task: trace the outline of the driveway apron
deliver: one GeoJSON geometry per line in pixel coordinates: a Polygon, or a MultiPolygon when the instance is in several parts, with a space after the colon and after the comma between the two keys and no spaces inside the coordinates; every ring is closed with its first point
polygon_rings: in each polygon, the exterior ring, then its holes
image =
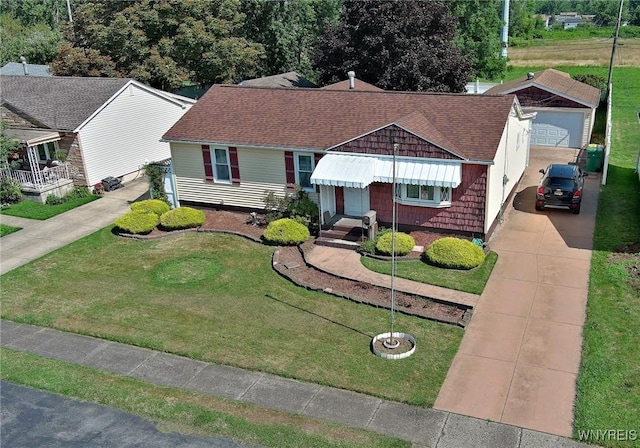
{"type": "Polygon", "coordinates": [[[575,150],[533,148],[529,164],[518,190],[490,244],[491,249],[499,254],[498,261],[482,295],[435,404],[434,408],[563,436],[571,436],[577,376],[579,367],[588,288],[592,243],[600,179],[597,172],[586,177],[581,215],[562,210],[534,211],[536,187],[541,176],[537,171],[551,163],[566,163],[575,159],[575,150]]]}

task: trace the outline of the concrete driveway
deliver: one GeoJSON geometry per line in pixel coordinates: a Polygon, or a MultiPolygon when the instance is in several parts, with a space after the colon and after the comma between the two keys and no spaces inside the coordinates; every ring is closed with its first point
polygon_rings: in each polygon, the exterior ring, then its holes
{"type": "Polygon", "coordinates": [[[599,173],[590,173],[586,179],[581,215],[562,210],[535,211],[534,204],[536,187],[541,176],[537,171],[551,163],[566,163],[575,159],[576,150],[532,148],[529,166],[501,226],[495,233],[490,245],[500,256],[478,304],[434,407],[438,409],[509,424],[562,436],[572,436],[573,410],[581,352],[582,334],[587,299],[592,242],[600,179],[599,173]]]}

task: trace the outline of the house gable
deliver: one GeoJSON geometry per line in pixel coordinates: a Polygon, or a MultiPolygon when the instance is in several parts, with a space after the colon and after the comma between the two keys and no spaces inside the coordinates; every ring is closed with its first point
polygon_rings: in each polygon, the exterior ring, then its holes
{"type": "Polygon", "coordinates": [[[332,151],[365,154],[369,154],[393,156],[393,141],[399,144],[396,155],[402,157],[412,157],[442,159],[462,160],[462,158],[402,128],[395,124],[393,124],[339,145],[331,149],[332,151]]]}
{"type": "Polygon", "coordinates": [[[537,86],[530,86],[515,92],[522,107],[529,108],[552,107],[579,108],[588,108],[590,107],[572,100],[569,98],[537,86]]]}

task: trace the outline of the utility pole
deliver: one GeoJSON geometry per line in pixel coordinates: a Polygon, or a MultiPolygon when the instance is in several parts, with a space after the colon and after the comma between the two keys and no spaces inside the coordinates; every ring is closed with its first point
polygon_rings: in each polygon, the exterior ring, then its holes
{"type": "Polygon", "coordinates": [[[607,86],[607,95],[609,92],[612,81],[613,69],[615,52],[616,50],[618,37],[621,24],[621,20],[623,11],[623,6],[624,0],[620,0],[620,5],[619,10],[615,32],[613,43],[609,68],[607,86]]]}
{"type": "Polygon", "coordinates": [[[501,56],[506,59],[507,57],[508,38],[509,22],[509,11],[510,3],[509,5],[510,0],[503,0],[503,9],[502,14],[503,26],[501,30],[501,35],[502,47],[501,56]]]}

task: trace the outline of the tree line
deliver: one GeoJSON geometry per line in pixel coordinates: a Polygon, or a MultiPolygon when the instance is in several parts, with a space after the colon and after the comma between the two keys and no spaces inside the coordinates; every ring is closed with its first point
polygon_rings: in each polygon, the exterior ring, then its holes
{"type": "MultiPolygon", "coordinates": [[[[365,0],[70,0],[71,21],[65,0],[4,0],[0,22],[2,45],[0,59],[2,64],[25,56],[30,63],[50,64],[55,75],[131,77],[155,87],[170,91],[189,84],[202,85],[237,82],[241,80],[293,71],[321,84],[344,79],[348,70],[355,70],[359,78],[385,89],[400,90],[460,92],[471,78],[501,79],[507,63],[500,55],[500,39],[502,0],[417,0],[413,1],[365,0]]],[[[602,24],[617,19],[617,3],[609,0],[511,0],[510,36],[529,37],[540,24],[533,17],[534,13],[553,14],[562,11],[597,11],[602,24]]],[[[627,0],[625,14],[632,19],[640,19],[640,0],[627,0]]]]}

